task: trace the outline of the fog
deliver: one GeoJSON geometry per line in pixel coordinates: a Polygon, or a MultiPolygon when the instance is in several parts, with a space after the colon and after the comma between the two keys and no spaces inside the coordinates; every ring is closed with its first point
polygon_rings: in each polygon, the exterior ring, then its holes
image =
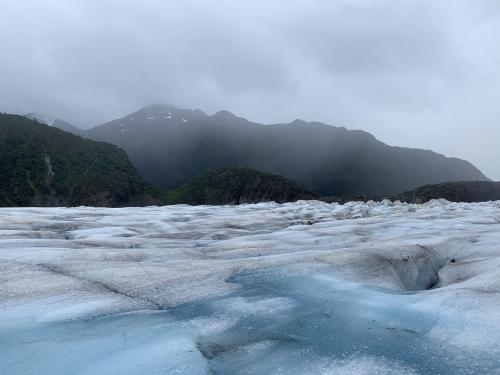
{"type": "Polygon", "coordinates": [[[37,112],[61,118],[81,127],[87,128],[130,113],[147,104],[163,102],[213,113],[220,109],[226,109],[252,120],[266,123],[287,122],[299,118],[365,130],[391,145],[426,148],[471,161],[492,179],[500,179],[498,140],[500,136],[498,94],[500,87],[500,3],[495,0],[415,1],[383,0],[375,2],[362,0],[268,1],[191,0],[173,1],[22,0],[4,0],[2,4],[0,78],[0,111],[19,113],[37,112]]]}

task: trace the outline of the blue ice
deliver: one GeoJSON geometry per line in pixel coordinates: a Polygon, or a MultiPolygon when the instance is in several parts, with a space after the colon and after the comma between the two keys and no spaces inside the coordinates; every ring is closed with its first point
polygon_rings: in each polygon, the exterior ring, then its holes
{"type": "Polygon", "coordinates": [[[184,305],[163,312],[139,312],[82,320],[53,323],[38,323],[22,326],[0,328],[0,374],[7,374],[299,374],[460,374],[500,374],[500,360],[480,354],[463,361],[463,353],[431,340],[427,334],[436,324],[440,324],[445,318],[439,311],[425,313],[412,307],[419,298],[419,292],[406,293],[345,282],[327,274],[297,274],[284,268],[265,270],[239,275],[227,281],[241,285],[239,291],[228,296],[209,299],[184,305]]]}

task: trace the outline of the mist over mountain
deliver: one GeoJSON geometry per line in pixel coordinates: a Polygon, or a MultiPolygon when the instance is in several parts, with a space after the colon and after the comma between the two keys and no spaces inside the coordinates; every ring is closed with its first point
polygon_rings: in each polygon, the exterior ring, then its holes
{"type": "Polygon", "coordinates": [[[152,204],[160,202],[154,197],[155,189],[145,182],[132,165],[124,151],[113,145],[82,138],[61,130],[55,126],[49,126],[23,116],[0,114],[0,206],[77,206],[81,205],[104,206],[126,206],[152,204]]]}
{"type": "Polygon", "coordinates": [[[224,110],[210,116],[199,110],[180,109],[170,105],[151,105],[124,117],[96,127],[86,132],[87,136],[96,140],[110,142],[124,149],[139,172],[149,181],[167,189],[178,188],[193,177],[209,170],[228,167],[247,167],[284,176],[306,189],[320,195],[365,194],[392,195],[424,185],[452,181],[475,180],[488,181],[486,176],[469,162],[455,158],[448,158],[432,151],[388,146],[367,132],[300,120],[289,123],[266,125],[249,121],[224,110]]]}
{"type": "Polygon", "coordinates": [[[35,112],[32,112],[25,114],[25,117],[35,120],[39,122],[59,129],[68,132],[72,133],[76,135],[83,136],[85,133],[85,131],[81,129],[76,127],[69,123],[63,120],[44,115],[35,112]]]}

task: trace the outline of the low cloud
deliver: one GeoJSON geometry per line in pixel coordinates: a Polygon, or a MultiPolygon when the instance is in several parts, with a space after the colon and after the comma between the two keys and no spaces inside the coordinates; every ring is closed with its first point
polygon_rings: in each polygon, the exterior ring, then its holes
{"type": "Polygon", "coordinates": [[[289,121],[300,118],[367,130],[389,144],[426,148],[470,160],[492,178],[500,179],[498,140],[500,136],[498,94],[500,87],[500,6],[497,1],[382,0],[377,2],[360,0],[272,1],[200,1],[76,0],[22,1],[9,0],[1,6],[0,41],[3,51],[0,61],[0,110],[23,113],[35,111],[62,118],[81,126],[89,127],[123,115],[149,103],[165,102],[212,112],[225,108],[250,119],[267,123],[289,121]]]}

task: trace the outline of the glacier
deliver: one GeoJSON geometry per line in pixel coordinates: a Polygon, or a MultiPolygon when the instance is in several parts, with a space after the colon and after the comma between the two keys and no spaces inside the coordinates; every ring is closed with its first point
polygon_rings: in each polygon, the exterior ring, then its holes
{"type": "Polygon", "coordinates": [[[0,208],[0,373],[5,374],[448,374],[500,374],[500,202],[465,204],[438,200],[420,205],[395,202],[352,202],[342,205],[311,201],[282,204],[268,203],[234,206],[178,206],[131,208],[0,208]]]}

